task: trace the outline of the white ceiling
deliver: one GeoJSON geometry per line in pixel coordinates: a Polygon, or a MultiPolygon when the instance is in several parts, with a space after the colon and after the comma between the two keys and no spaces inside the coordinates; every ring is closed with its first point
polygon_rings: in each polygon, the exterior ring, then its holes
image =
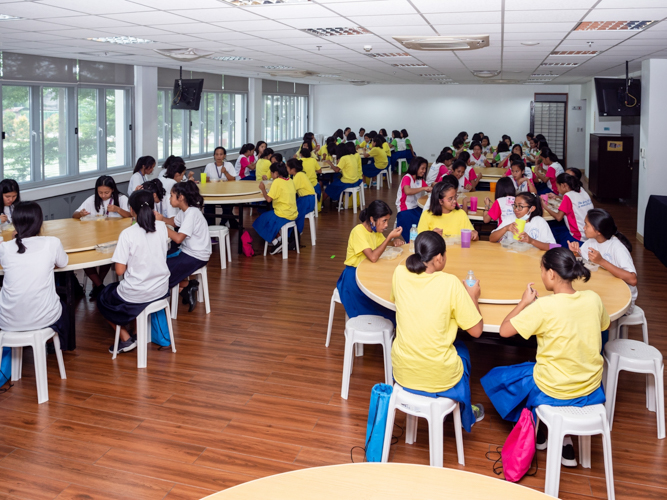
{"type": "Polygon", "coordinates": [[[155,53],[153,49],[193,48],[223,56],[243,56],[252,61],[227,62],[205,59],[183,64],[184,69],[251,77],[271,77],[263,66],[286,66],[340,77],[293,80],[309,83],[338,83],[357,79],[382,84],[437,83],[419,75],[424,74],[445,75],[460,84],[481,83],[472,70],[500,70],[499,78],[524,82],[533,74],[555,74],[552,83],[582,83],[594,76],[620,76],[625,72],[625,60],[630,61],[630,72],[638,72],[642,58],[667,58],[667,0],[466,0],[312,0],[306,3],[238,7],[219,0],[44,0],[30,1],[0,0],[0,14],[23,18],[19,20],[0,21],[0,49],[5,51],[163,67],[179,67],[178,62],[155,53]],[[465,35],[489,34],[491,46],[473,51],[431,52],[409,50],[393,40],[392,36],[437,35],[465,35]],[[573,32],[580,21],[634,21],[638,20],[660,21],[641,31],[573,32]],[[299,30],[331,27],[363,27],[371,33],[352,36],[319,37],[299,30]],[[95,42],[87,39],[122,35],[150,39],[155,43],[123,45],[95,42]],[[595,57],[549,56],[554,51],[595,50],[601,52],[595,57]],[[410,57],[371,58],[364,52],[363,45],[371,45],[373,53],[408,52],[410,57]],[[541,66],[551,62],[578,62],[576,67],[541,66]],[[423,67],[392,67],[401,63],[427,65],[423,67]],[[540,42],[535,46],[524,46],[521,42],[540,42]]]}

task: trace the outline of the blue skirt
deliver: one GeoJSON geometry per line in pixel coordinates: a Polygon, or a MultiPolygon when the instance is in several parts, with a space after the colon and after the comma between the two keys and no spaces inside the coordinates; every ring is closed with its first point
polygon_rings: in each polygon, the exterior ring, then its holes
{"type": "Polygon", "coordinates": [[[314,189],[317,196],[317,199],[320,200],[321,198],[322,193],[322,189],[319,182],[315,184],[314,189]]]}
{"type": "Polygon", "coordinates": [[[391,164],[392,168],[396,168],[399,159],[405,159],[409,163],[413,157],[413,152],[409,149],[402,151],[395,151],[391,156],[391,164]]]}
{"type": "Polygon", "coordinates": [[[337,287],[342,303],[349,318],[353,318],[363,315],[372,315],[381,316],[391,321],[395,326],[395,312],[388,309],[382,306],[371,299],[361,291],[356,281],[356,268],[351,266],[347,266],[337,281],[337,287]]]}
{"type": "Polygon", "coordinates": [[[538,182],[535,183],[536,190],[538,195],[553,193],[553,191],[548,187],[550,186],[546,183],[538,182]]]}
{"type": "Polygon", "coordinates": [[[167,264],[171,274],[169,280],[169,289],[170,289],[177,285],[182,281],[186,279],[194,272],[207,265],[208,261],[203,261],[195,258],[181,251],[167,258],[167,264]]]}
{"type": "Polygon", "coordinates": [[[253,170],[240,180],[247,181],[255,181],[256,179],[256,171],[253,170]]]}
{"type": "Polygon", "coordinates": [[[385,169],[380,169],[375,166],[374,159],[371,158],[369,162],[362,166],[363,175],[369,178],[373,178],[380,174],[384,170],[387,168],[386,166],[385,169]]]}
{"type": "Polygon", "coordinates": [[[564,221],[549,221],[549,225],[556,242],[565,248],[568,248],[568,242],[578,242],[581,246],[582,242],[573,237],[564,221]]]}
{"type": "Polygon", "coordinates": [[[298,233],[300,234],[303,232],[305,221],[305,216],[309,213],[315,211],[316,199],[316,195],[308,195],[303,197],[298,197],[296,201],[297,205],[298,215],[296,221],[298,233]]]}
{"type": "Polygon", "coordinates": [[[333,200],[338,200],[345,189],[358,186],[361,184],[362,180],[360,179],[354,183],[344,183],[339,178],[332,181],[325,189],[326,194],[333,200]]]}
{"type": "Polygon", "coordinates": [[[466,431],[470,432],[473,425],[476,419],[472,410],[470,385],[469,381],[471,366],[470,354],[466,345],[461,341],[457,340],[453,344],[457,351],[458,356],[462,359],[464,372],[461,378],[455,386],[445,391],[436,393],[430,393],[411,389],[403,387],[408,392],[432,398],[441,397],[445,397],[454,400],[460,404],[460,409],[462,424],[466,431]]]}
{"type": "Polygon", "coordinates": [[[100,293],[97,299],[97,303],[98,309],[104,318],[114,324],[124,326],[128,324],[135,319],[152,302],[142,303],[129,303],[122,299],[118,294],[117,289],[121,282],[114,282],[105,287],[100,293]]]}
{"type": "Polygon", "coordinates": [[[397,217],[397,226],[402,228],[402,232],[401,235],[406,242],[409,242],[409,233],[412,226],[414,224],[418,225],[423,210],[419,207],[415,207],[415,208],[398,212],[397,217]]]}
{"type": "Polygon", "coordinates": [[[270,210],[261,214],[253,223],[253,227],[264,240],[270,243],[274,240],[284,225],[293,221],[277,216],[274,210],[270,210]]]}
{"type": "Polygon", "coordinates": [[[604,403],[606,399],[602,385],[589,395],[567,400],[553,398],[547,395],[539,389],[534,380],[533,373],[536,362],[526,362],[521,364],[494,368],[481,378],[481,383],[487,395],[502,418],[509,421],[517,422],[523,408],[527,408],[534,412],[535,408],[541,405],[560,406],[571,406],[580,407],[604,403]]]}

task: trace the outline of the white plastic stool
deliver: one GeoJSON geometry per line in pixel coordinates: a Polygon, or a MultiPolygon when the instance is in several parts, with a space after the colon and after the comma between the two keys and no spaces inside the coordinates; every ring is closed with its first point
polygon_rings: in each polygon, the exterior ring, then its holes
{"type": "Polygon", "coordinates": [[[417,433],[417,424],[419,416],[428,420],[429,432],[429,445],[430,465],[436,467],[443,467],[443,442],[444,438],[443,423],[446,416],[452,412],[453,416],[458,460],[459,465],[465,465],[461,420],[459,403],[448,398],[440,397],[434,398],[414,394],[404,390],[399,384],[394,384],[392,394],[389,405],[384,440],[382,456],[382,462],[386,463],[388,461],[396,410],[406,413],[406,444],[412,444],[416,441],[417,433]]]}
{"type": "Polygon", "coordinates": [[[647,344],[649,343],[647,322],[644,311],[639,307],[635,305],[631,314],[625,315],[618,319],[614,332],[613,339],[611,335],[609,340],[622,339],[628,339],[628,326],[642,325],[643,342],[647,344]]]}
{"type": "Polygon", "coordinates": [[[582,467],[591,468],[591,435],[602,434],[604,461],[608,500],[615,499],[613,476],[613,467],[610,434],[610,430],[604,405],[599,404],[581,407],[564,406],[560,407],[541,405],[536,408],[537,420],[543,422],[548,428],[547,460],[545,486],[545,494],[558,498],[561,467],[561,461],[563,441],[566,435],[578,435],[579,447],[579,457],[582,467]]]}
{"type": "MultiPolygon", "coordinates": [[[[326,338],[325,347],[329,346],[332,330],[335,308],[336,303],[342,304],[338,290],[335,287],[333,292],[330,304],[330,311],[328,323],[327,337],[326,338]]],[[[347,324],[348,318],[347,313],[345,319],[347,324]]]]}
{"type": "MultiPolygon", "coordinates": [[[[170,312],[169,300],[165,298],[154,302],[150,304],[141,312],[137,318],[137,368],[147,368],[147,345],[151,341],[151,321],[150,314],[165,310],[168,326],[172,352],[176,352],[173,329],[170,312]]],[[[116,329],[112,359],[115,359],[117,355],[121,326],[117,325],[116,329]]]]}
{"type": "Polygon", "coordinates": [[[365,199],[362,184],[350,188],[346,188],[341,194],[339,201],[338,211],[340,211],[344,202],[344,207],[347,208],[348,204],[348,198],[351,194],[352,198],[353,212],[355,215],[357,212],[357,193],[359,193],[359,199],[362,209],[365,204],[365,199]]]}
{"type": "MultiPolygon", "coordinates": [[[[298,254],[300,254],[299,241],[299,237],[295,220],[291,221],[281,227],[282,255],[283,259],[288,259],[288,251],[289,243],[288,239],[289,233],[289,229],[292,228],[294,229],[295,240],[296,244],[296,250],[298,254]]],[[[268,255],[267,254],[268,248],[268,242],[265,242],[264,251],[264,256],[268,255]]]]}
{"type": "Polygon", "coordinates": [[[405,158],[401,158],[397,160],[397,170],[399,179],[400,179],[403,172],[402,171],[402,167],[404,163],[406,166],[406,172],[407,170],[408,163],[407,160],[405,158]]]}
{"type": "MultiPolygon", "coordinates": [[[[210,305],[207,276],[207,267],[205,266],[192,273],[192,276],[199,276],[199,283],[198,296],[197,298],[198,302],[205,302],[206,315],[211,312],[210,305]]],[[[171,315],[172,319],[177,319],[177,315],[179,295],[179,285],[177,284],[171,289],[171,315]]]]}
{"type": "Polygon", "coordinates": [[[41,404],[49,400],[48,391],[48,383],[46,353],[46,341],[52,338],[55,349],[61,379],[66,379],[66,373],[58,335],[52,328],[45,328],[45,329],[21,332],[4,331],[0,332],[0,354],[3,347],[8,347],[12,348],[12,368],[11,381],[20,381],[22,374],[23,347],[32,347],[35,369],[35,375],[37,388],[38,404],[41,404]]]}
{"type": "Polygon", "coordinates": [[[613,421],[619,371],[626,371],[646,374],[646,405],[649,411],[656,412],[657,424],[657,433],[658,439],[665,439],[664,388],[663,376],[664,372],[663,356],[658,349],[642,342],[628,339],[618,339],[605,344],[604,356],[608,366],[605,385],[606,405],[610,430],[613,426],[613,421]]]}
{"type": "Polygon", "coordinates": [[[317,209],[305,215],[305,219],[309,220],[310,233],[311,237],[311,244],[312,246],[316,246],[316,230],[315,219],[317,211],[317,209]]]}
{"type": "MultiPolygon", "coordinates": [[[[350,378],[353,367],[353,351],[356,344],[381,344],[383,347],[384,357],[385,383],[392,384],[391,350],[394,328],[392,322],[380,316],[364,315],[350,319],[346,322],[345,335],[344,365],[343,370],[341,393],[341,398],[348,399],[350,378]]],[[[357,355],[363,354],[363,350],[359,349],[357,355]]]]}
{"type": "Polygon", "coordinates": [[[387,180],[388,186],[391,187],[391,177],[389,169],[391,167],[388,167],[384,169],[377,175],[376,180],[377,181],[376,188],[378,190],[382,187],[383,181],[383,176],[388,179],[387,180]]]}
{"type": "Polygon", "coordinates": [[[227,266],[226,261],[232,262],[229,229],[225,226],[209,226],[209,233],[211,238],[217,238],[219,243],[221,268],[225,270],[227,266]]]}

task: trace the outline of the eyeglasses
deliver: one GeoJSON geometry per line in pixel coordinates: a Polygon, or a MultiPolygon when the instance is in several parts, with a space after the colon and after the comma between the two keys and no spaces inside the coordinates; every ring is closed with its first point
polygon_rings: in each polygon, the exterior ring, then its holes
{"type": "Polygon", "coordinates": [[[519,210],[526,208],[530,208],[530,206],[526,205],[521,205],[515,204],[514,203],[513,208],[519,210]]]}

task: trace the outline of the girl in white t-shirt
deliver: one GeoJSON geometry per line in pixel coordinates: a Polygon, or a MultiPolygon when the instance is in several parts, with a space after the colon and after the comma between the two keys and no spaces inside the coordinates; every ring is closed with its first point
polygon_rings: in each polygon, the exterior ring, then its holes
{"type": "Polygon", "coordinates": [[[542,200],[543,208],[558,221],[565,221],[565,226],[552,225],[552,231],[557,242],[562,246],[567,247],[570,241],[580,243],[586,240],[584,232],[584,227],[586,214],[594,207],[590,197],[577,178],[571,175],[562,172],[556,179],[558,191],[562,196],[562,200],[558,208],[558,212],[554,212],[544,200],[542,200]]]}
{"type": "Polygon", "coordinates": [[[456,160],[452,166],[452,173],[459,181],[459,192],[466,191],[474,191],[482,176],[478,176],[473,167],[467,166],[465,160],[456,160]]]}
{"type": "Polygon", "coordinates": [[[178,157],[170,157],[163,166],[164,167],[164,171],[159,177],[166,192],[166,199],[164,205],[166,214],[165,217],[172,218],[178,214],[179,210],[177,207],[173,207],[169,201],[171,190],[175,184],[183,182],[185,177],[186,167],[182,158],[178,157]]]}
{"type": "Polygon", "coordinates": [[[489,197],[485,197],[485,205],[483,217],[484,223],[488,224],[493,220],[497,221],[499,227],[512,223],[515,219],[514,211],[515,195],[515,190],[511,179],[507,177],[503,177],[497,181],[495,195],[495,200],[492,205],[489,197]]]}
{"type": "Polygon", "coordinates": [[[402,234],[408,236],[411,228],[413,224],[418,225],[422,210],[418,205],[418,200],[422,193],[430,193],[432,188],[428,186],[424,178],[428,166],[428,162],[425,158],[417,157],[410,162],[407,173],[402,178],[398,189],[396,202],[397,212],[397,226],[402,228],[402,234]]]}
{"type": "Polygon", "coordinates": [[[12,223],[12,215],[16,205],[21,202],[20,197],[19,185],[14,179],[3,179],[0,183],[0,192],[2,193],[3,209],[2,213],[0,213],[0,223],[12,223]]]}
{"type": "MultiPolygon", "coordinates": [[[[97,180],[95,184],[95,194],[88,197],[74,213],[73,218],[78,219],[90,215],[105,216],[111,218],[126,218],[131,217],[128,199],[125,195],[120,194],[113,178],[106,175],[101,175],[97,180]]],[[[93,285],[90,295],[91,300],[95,300],[104,287],[104,280],[112,265],[105,265],[98,268],[88,268],[84,269],[85,274],[89,277],[93,285]]]]}
{"type": "Polygon", "coordinates": [[[170,200],[171,205],[180,209],[176,217],[169,219],[156,213],[156,219],[174,227],[179,227],[178,232],[168,229],[168,235],[171,240],[180,246],[180,252],[171,254],[167,262],[171,275],[169,281],[169,290],[179,284],[179,290],[184,301],[189,304],[189,311],[194,310],[197,302],[197,293],[199,285],[197,280],[188,280],[192,273],[207,265],[212,251],[209,231],[207,222],[201,210],[205,203],[196,184],[192,180],[175,184],[171,189],[170,200]]]}
{"type": "Polygon", "coordinates": [[[13,239],[0,244],[0,264],[4,271],[4,278],[0,295],[0,330],[15,331],[30,331],[50,327],[57,332],[60,342],[56,346],[65,344],[69,321],[66,309],[61,302],[56,292],[54,276],[54,267],[62,268],[68,264],[68,258],[59,239],[51,236],[39,236],[42,226],[43,214],[39,205],[34,202],[23,202],[16,205],[13,215],[13,223],[16,233],[13,239]]]}
{"type": "Polygon", "coordinates": [[[429,169],[426,178],[427,185],[431,186],[440,180],[441,178],[450,173],[454,159],[450,149],[446,148],[447,151],[443,150],[436,159],[429,169]]]}
{"type": "Polygon", "coordinates": [[[541,250],[547,250],[558,246],[555,240],[548,224],[542,216],[542,207],[536,195],[524,192],[517,195],[514,202],[513,208],[515,219],[513,222],[507,223],[493,231],[489,237],[489,241],[494,242],[499,242],[505,239],[513,238],[513,235],[519,235],[518,241],[528,243],[541,250]],[[519,219],[526,220],[524,231],[519,233],[518,228],[515,221],[519,219]]]}
{"type": "Polygon", "coordinates": [[[537,195],[537,191],[531,178],[526,177],[525,173],[526,169],[525,164],[522,160],[513,160],[509,172],[517,194],[529,192],[537,195]]]}
{"type": "MultiPolygon", "coordinates": [[[[97,301],[99,311],[115,331],[117,325],[121,326],[118,352],[127,352],[136,348],[136,337],[129,335],[128,326],[150,303],[168,296],[169,270],[167,264],[168,232],[164,222],[156,221],[153,193],[145,188],[131,193],[130,202],[132,216],[136,218],[136,223],[120,233],[115,251],[112,257],[117,275],[125,277],[122,281],[113,283],[102,290],[97,301]]],[[[114,345],[109,346],[109,352],[114,353],[114,345]]]]}
{"type": "Polygon", "coordinates": [[[154,210],[166,217],[169,217],[168,213],[167,206],[170,205],[168,197],[166,197],[166,192],[160,179],[156,178],[151,180],[147,181],[142,184],[142,189],[153,194],[154,210]]]}
{"type": "Polygon", "coordinates": [[[128,185],[128,195],[130,195],[142,185],[142,183],[148,180],[148,176],[153,173],[156,163],[155,159],[151,156],[143,156],[138,159],[128,185]]]}
{"type": "Polygon", "coordinates": [[[604,268],[616,277],[625,281],[631,292],[632,301],[630,310],[626,314],[631,313],[638,295],[637,286],[637,274],[631,254],[632,246],[628,239],[618,231],[612,216],[606,211],[602,209],[591,209],[587,214],[585,219],[584,232],[587,239],[581,246],[575,242],[569,243],[569,248],[576,254],[604,268]]]}
{"type": "Polygon", "coordinates": [[[206,174],[207,180],[208,182],[229,181],[234,181],[236,178],[236,171],[234,166],[232,163],[225,161],[226,157],[226,149],[220,146],[215,148],[214,153],[214,161],[206,165],[204,173],[206,174]]]}

